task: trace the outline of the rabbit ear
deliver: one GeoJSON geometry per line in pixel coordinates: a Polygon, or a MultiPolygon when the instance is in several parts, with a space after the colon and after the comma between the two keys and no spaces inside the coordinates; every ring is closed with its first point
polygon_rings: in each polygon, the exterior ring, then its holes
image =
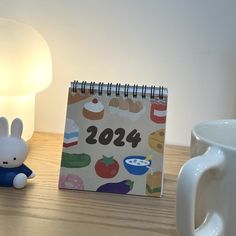
{"type": "Polygon", "coordinates": [[[22,119],[17,118],[15,119],[14,119],[11,125],[11,136],[18,138],[21,138],[22,133],[23,129],[23,124],[21,120],[22,119]]]}
{"type": "Polygon", "coordinates": [[[9,129],[8,125],[8,122],[6,118],[4,117],[0,117],[0,137],[7,136],[8,136],[9,129]]]}

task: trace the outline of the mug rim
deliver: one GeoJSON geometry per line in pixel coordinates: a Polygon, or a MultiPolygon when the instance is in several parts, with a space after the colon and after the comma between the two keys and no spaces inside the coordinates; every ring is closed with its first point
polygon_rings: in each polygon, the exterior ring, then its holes
{"type": "Polygon", "coordinates": [[[219,120],[211,120],[199,123],[194,126],[192,130],[193,135],[197,138],[213,146],[218,146],[222,148],[234,151],[236,151],[236,147],[231,147],[233,146],[223,144],[212,140],[201,135],[197,132],[197,129],[202,126],[207,125],[214,125],[221,124],[219,125],[230,123],[234,123],[236,127],[236,119],[221,119],[219,120]]]}

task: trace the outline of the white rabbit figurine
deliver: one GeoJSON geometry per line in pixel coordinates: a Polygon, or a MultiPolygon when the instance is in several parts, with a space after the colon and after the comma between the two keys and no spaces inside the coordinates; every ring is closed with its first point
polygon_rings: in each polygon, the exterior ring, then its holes
{"type": "Polygon", "coordinates": [[[11,125],[11,135],[9,135],[9,131],[8,122],[5,117],[1,117],[0,120],[0,187],[9,187],[13,186],[18,189],[21,189],[25,187],[27,183],[27,179],[30,179],[36,176],[26,165],[22,164],[26,160],[28,153],[28,147],[25,141],[21,137],[23,129],[23,125],[22,121],[18,118],[14,119],[11,125]]]}

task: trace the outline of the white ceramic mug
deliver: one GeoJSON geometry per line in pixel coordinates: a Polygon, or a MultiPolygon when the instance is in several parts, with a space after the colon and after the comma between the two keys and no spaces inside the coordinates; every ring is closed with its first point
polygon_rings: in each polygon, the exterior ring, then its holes
{"type": "Polygon", "coordinates": [[[236,120],[219,120],[202,123],[194,127],[192,131],[191,144],[191,159],[184,164],[179,174],[176,199],[176,223],[177,231],[179,236],[236,236],[236,120]]]}

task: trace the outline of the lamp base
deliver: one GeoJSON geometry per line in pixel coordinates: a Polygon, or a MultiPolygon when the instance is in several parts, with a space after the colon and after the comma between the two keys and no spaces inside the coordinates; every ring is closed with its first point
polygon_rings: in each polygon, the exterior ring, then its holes
{"type": "Polygon", "coordinates": [[[21,119],[23,123],[24,127],[22,137],[25,141],[29,140],[32,136],[34,131],[35,111],[34,106],[35,108],[35,94],[29,94],[31,95],[21,96],[0,96],[0,117],[4,116],[5,117],[7,118],[9,123],[9,128],[10,126],[12,121],[17,117],[21,119]]]}

